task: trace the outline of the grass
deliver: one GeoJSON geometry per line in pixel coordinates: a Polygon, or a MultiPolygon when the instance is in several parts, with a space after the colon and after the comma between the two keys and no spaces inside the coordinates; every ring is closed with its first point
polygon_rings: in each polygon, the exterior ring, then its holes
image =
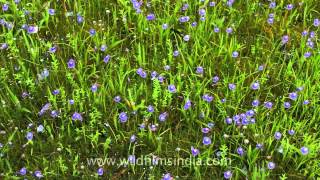
{"type": "Polygon", "coordinates": [[[45,179],[90,179],[94,178],[111,179],[162,179],[168,173],[175,179],[223,179],[226,171],[230,171],[233,179],[315,179],[320,177],[320,145],[319,120],[320,73],[319,28],[314,22],[320,15],[320,3],[316,0],[294,1],[278,0],[275,8],[269,8],[270,1],[237,0],[228,8],[226,0],[216,1],[215,6],[211,6],[209,1],[182,1],[158,0],[144,1],[140,8],[141,12],[137,13],[131,1],[124,0],[92,1],[67,0],[59,1],[22,0],[18,3],[0,0],[2,7],[0,17],[3,21],[0,26],[0,97],[2,106],[0,112],[0,177],[7,179],[18,179],[23,177],[20,171],[24,166],[27,170],[26,177],[35,178],[35,171],[39,170],[45,179]],[[156,156],[160,158],[190,158],[194,160],[214,158],[219,161],[229,159],[232,163],[215,165],[199,165],[193,164],[182,166],[165,164],[89,165],[88,158],[100,158],[127,159],[131,156],[156,156]],[[237,115],[243,114],[253,109],[254,116],[242,115],[243,119],[236,123],[237,115]],[[32,34],[27,30],[32,25],[39,28],[38,32],[32,34]],[[204,136],[211,138],[212,144],[203,145],[204,136]],[[201,152],[193,158],[191,147],[197,148],[201,152]],[[41,116],[40,111],[47,102],[51,105],[41,116]],[[122,124],[119,115],[126,112],[127,120],[122,124]],[[210,103],[204,100],[204,94],[214,97],[210,103]],[[75,68],[67,66],[70,59],[75,59],[75,68]],[[182,16],[189,16],[189,22],[179,22],[182,16]],[[257,81],[260,86],[256,91],[250,87],[257,81]],[[272,24],[267,23],[271,13],[275,15],[272,24]],[[260,105],[253,108],[252,103],[255,99],[260,101],[260,105]],[[205,19],[201,20],[200,9],[205,9],[205,19]],[[154,13],[155,20],[146,19],[149,13],[154,13]],[[266,108],[264,102],[273,102],[272,108],[266,108]],[[189,99],[192,105],[188,110],[184,106],[189,99]],[[175,93],[168,90],[169,85],[175,85],[175,93]],[[283,134],[279,140],[274,137],[276,132],[283,134]],[[228,117],[234,119],[230,125],[225,122],[228,117]],[[33,133],[33,138],[26,139],[27,132],[33,133]],[[103,176],[96,172],[100,167],[104,170],[103,176]],[[148,112],[148,105],[153,105],[154,112],[148,112]],[[285,9],[289,3],[293,4],[293,10],[285,9]],[[75,111],[81,115],[81,120],[74,117],[75,111]],[[285,34],[289,37],[288,42],[282,43],[285,34]],[[49,9],[55,9],[55,15],[49,15],[49,9]],[[202,132],[207,126],[210,130],[207,135],[202,132]],[[301,147],[307,147],[308,153],[302,153],[301,147]],[[239,147],[243,148],[244,154],[236,152],[239,147]],[[135,142],[129,142],[132,135],[136,136],[135,142]],[[197,67],[203,67],[203,73],[197,72],[197,67]],[[284,102],[290,102],[290,108],[285,108],[284,102]],[[160,121],[160,114],[165,115],[165,121],[160,121]],[[298,98],[289,98],[294,91],[298,98]],[[304,30],[308,30],[308,36],[301,35],[304,30]],[[103,44],[107,46],[105,52],[100,49],[103,44]],[[219,77],[219,82],[212,82],[215,76],[219,77]],[[184,4],[189,4],[187,10],[182,10],[184,4]],[[56,47],[56,52],[49,52],[51,47],[56,47]],[[158,73],[155,78],[150,77],[154,71],[158,73]],[[76,22],[79,17],[83,18],[83,23],[76,22]],[[191,36],[189,41],[184,40],[185,35],[191,36]],[[232,28],[232,33],[228,34],[226,28],[232,28]],[[96,34],[90,35],[90,29],[94,29],[96,34]],[[235,89],[231,90],[229,84],[235,84],[235,89]],[[92,85],[97,85],[97,91],[92,90],[92,85]],[[288,130],[294,130],[294,135],[289,135],[288,130]],[[275,163],[275,168],[270,168],[270,162],[275,163]],[[233,57],[233,52],[238,52],[238,57],[233,57]],[[263,144],[262,148],[256,148],[257,144],[263,144]],[[168,28],[163,30],[163,24],[167,24],[168,28]],[[308,52],[312,53],[310,57],[304,56],[308,52]],[[115,101],[116,96],[120,97],[120,102],[115,101]],[[255,123],[244,122],[254,119],[255,123]],[[192,22],[197,22],[197,26],[192,26],[192,22]],[[50,72],[46,77],[44,70],[50,72]],[[59,93],[52,92],[59,89],[59,93]],[[7,11],[4,4],[8,5],[7,11]]]}

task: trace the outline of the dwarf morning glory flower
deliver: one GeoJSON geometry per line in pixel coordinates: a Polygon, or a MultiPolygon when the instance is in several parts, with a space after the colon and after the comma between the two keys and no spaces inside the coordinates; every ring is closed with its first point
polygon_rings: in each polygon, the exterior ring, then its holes
{"type": "Polygon", "coordinates": [[[30,25],[32,26],[28,26],[27,32],[30,34],[34,34],[38,32],[38,26],[36,26],[30,25]]]}
{"type": "Polygon", "coordinates": [[[229,27],[229,28],[226,29],[226,31],[229,35],[230,34],[233,32],[233,29],[229,27]]]}
{"type": "Polygon", "coordinates": [[[147,111],[151,113],[155,112],[154,111],[154,107],[150,105],[147,107],[147,111]]]}
{"type": "Polygon", "coordinates": [[[89,30],[90,35],[93,36],[96,34],[96,30],[92,28],[89,30]]]}
{"type": "Polygon", "coordinates": [[[254,82],[251,86],[251,89],[256,90],[258,90],[260,88],[260,84],[258,82],[254,82]]]}
{"type": "Polygon", "coordinates": [[[73,121],[77,120],[82,121],[83,119],[81,114],[77,112],[74,112],[73,116],[72,114],[72,120],[75,120],[73,121]]]}
{"type": "Polygon", "coordinates": [[[110,55],[106,55],[103,60],[105,63],[108,63],[111,57],[110,55]]]}
{"type": "Polygon", "coordinates": [[[7,11],[9,9],[9,5],[7,4],[3,4],[2,6],[2,10],[5,11],[7,11]]]}
{"type": "Polygon", "coordinates": [[[182,16],[184,17],[180,17],[179,20],[181,23],[187,22],[191,19],[190,18],[189,16],[182,16]]]}
{"type": "Polygon", "coordinates": [[[43,125],[39,125],[37,128],[37,132],[40,133],[42,133],[44,130],[44,126],[43,125]]]}
{"type": "Polygon", "coordinates": [[[265,108],[270,109],[273,107],[273,103],[268,101],[269,102],[265,102],[264,104],[265,108]]]}
{"type": "Polygon", "coordinates": [[[313,25],[316,27],[320,26],[320,20],[318,19],[314,19],[313,25]]]}
{"type": "Polygon", "coordinates": [[[147,18],[148,22],[149,21],[155,20],[155,16],[152,12],[151,14],[148,14],[146,18],[147,18]]]}
{"type": "Polygon", "coordinates": [[[24,167],[20,169],[19,174],[23,176],[26,175],[27,171],[28,170],[24,167]]]}
{"type": "Polygon", "coordinates": [[[121,112],[119,115],[119,119],[121,123],[123,123],[127,122],[128,118],[127,113],[125,112],[121,112]]]}
{"type": "Polygon", "coordinates": [[[164,70],[168,71],[169,69],[170,71],[170,66],[169,65],[165,65],[164,68],[164,70]]]}
{"type": "Polygon", "coordinates": [[[98,88],[97,84],[93,84],[91,87],[91,91],[94,92],[96,92],[98,88]]]}
{"type": "Polygon", "coordinates": [[[214,127],[216,125],[212,122],[209,122],[207,125],[210,129],[214,127]]]}
{"type": "Polygon", "coordinates": [[[199,66],[198,66],[196,70],[196,73],[199,74],[203,74],[203,67],[199,66]]]}
{"type": "Polygon", "coordinates": [[[190,35],[185,35],[183,38],[184,41],[189,41],[190,39],[190,35]]]}
{"type": "Polygon", "coordinates": [[[208,137],[203,137],[203,141],[202,141],[204,145],[210,145],[211,143],[211,139],[208,137]]]}
{"type": "Polygon", "coordinates": [[[55,15],[55,10],[53,9],[48,9],[49,16],[50,15],[55,15]]]}
{"type": "Polygon", "coordinates": [[[73,105],[74,104],[74,100],[72,99],[70,99],[69,102],[70,105],[73,105]]]}
{"type": "Polygon", "coordinates": [[[191,152],[194,157],[198,155],[200,153],[199,149],[197,149],[192,146],[191,147],[191,152]]]}
{"type": "Polygon", "coordinates": [[[75,60],[73,59],[69,59],[68,63],[67,64],[69,69],[71,69],[75,68],[75,60]]]}
{"type": "Polygon", "coordinates": [[[242,147],[238,147],[237,150],[237,152],[241,157],[244,153],[244,149],[242,147]]]}
{"type": "Polygon", "coordinates": [[[129,155],[128,158],[128,160],[130,164],[134,164],[136,160],[135,155],[129,155]]]}
{"type": "Polygon", "coordinates": [[[51,105],[52,104],[48,103],[43,106],[38,114],[41,116],[42,115],[48,110],[50,109],[51,105]]]}
{"type": "Polygon", "coordinates": [[[161,180],[172,180],[172,178],[170,174],[171,173],[168,173],[164,175],[161,180]]]}
{"type": "Polygon", "coordinates": [[[233,91],[234,89],[235,91],[236,85],[231,83],[229,84],[228,85],[229,89],[233,91]]]}
{"type": "Polygon", "coordinates": [[[176,49],[173,53],[173,56],[176,57],[179,55],[179,51],[177,50],[176,49]]]}
{"type": "Polygon", "coordinates": [[[231,179],[232,175],[232,172],[228,170],[229,171],[225,171],[224,174],[224,178],[227,179],[231,179]]]}
{"type": "Polygon", "coordinates": [[[136,141],[136,136],[134,135],[133,134],[130,138],[130,142],[132,143],[136,141]]]}
{"type": "Polygon", "coordinates": [[[257,143],[256,148],[258,149],[262,149],[263,147],[263,145],[259,143],[257,143]]]}
{"type": "Polygon", "coordinates": [[[300,34],[303,36],[307,36],[308,35],[308,31],[306,30],[305,30],[300,34]]]}
{"type": "Polygon", "coordinates": [[[99,168],[97,171],[98,176],[102,176],[104,172],[103,168],[99,168]]]}
{"type": "Polygon", "coordinates": [[[226,3],[228,7],[231,7],[233,5],[234,1],[235,0],[228,0],[226,3]]]}
{"type": "Polygon", "coordinates": [[[310,152],[309,151],[307,147],[302,147],[300,150],[302,154],[302,155],[306,155],[310,152]]]}
{"type": "Polygon", "coordinates": [[[253,110],[248,110],[245,115],[251,117],[255,115],[255,111],[253,110]]]}
{"type": "Polygon", "coordinates": [[[176,87],[173,85],[169,85],[168,88],[169,92],[174,93],[176,92],[176,87]]]}
{"type": "Polygon", "coordinates": [[[153,124],[149,126],[150,130],[154,132],[155,131],[157,130],[157,126],[153,124]]]}
{"type": "Polygon", "coordinates": [[[28,132],[26,135],[27,140],[31,141],[33,138],[33,133],[32,132],[28,132]]]}
{"type": "Polygon", "coordinates": [[[233,59],[234,58],[237,58],[239,54],[237,51],[234,51],[232,54],[233,59]]]}
{"type": "Polygon", "coordinates": [[[276,2],[272,2],[269,4],[269,8],[271,8],[272,9],[276,7],[276,2]]]}
{"type": "Polygon", "coordinates": [[[206,134],[210,131],[210,128],[205,127],[207,128],[202,128],[201,132],[202,131],[205,135],[206,134]]]}
{"type": "Polygon", "coordinates": [[[184,5],[183,3],[182,11],[184,11],[188,9],[189,6],[186,2],[184,5]]]}
{"type": "Polygon", "coordinates": [[[312,54],[311,52],[306,52],[304,55],[305,58],[309,58],[312,54]]]}
{"type": "Polygon", "coordinates": [[[163,24],[162,27],[163,30],[166,30],[168,28],[168,24],[163,24]]]}
{"type": "Polygon", "coordinates": [[[296,100],[298,95],[297,94],[296,92],[291,92],[293,93],[289,93],[289,98],[292,100],[296,100]]]}
{"type": "Polygon", "coordinates": [[[306,100],[302,103],[305,105],[309,104],[311,102],[308,100],[306,100]]]}
{"type": "Polygon", "coordinates": [[[220,32],[220,29],[218,27],[214,27],[214,32],[216,33],[220,32]]]}
{"type": "Polygon", "coordinates": [[[290,135],[294,135],[295,133],[295,131],[291,129],[292,130],[288,130],[288,134],[290,135]]]}
{"type": "Polygon", "coordinates": [[[286,7],[287,10],[292,10],[293,9],[293,5],[292,4],[288,4],[286,7]]]}
{"type": "Polygon", "coordinates": [[[77,17],[77,21],[79,24],[83,22],[84,20],[84,18],[80,15],[78,13],[77,17]]]}
{"type": "Polygon", "coordinates": [[[6,43],[2,43],[0,47],[0,50],[3,50],[8,48],[8,44],[6,43]]]}
{"type": "Polygon", "coordinates": [[[273,24],[274,22],[274,18],[268,18],[267,20],[268,24],[273,24]]]}
{"type": "Polygon", "coordinates": [[[213,83],[217,83],[219,81],[219,77],[218,76],[214,76],[212,79],[213,83]]]}
{"type": "Polygon", "coordinates": [[[119,103],[121,101],[121,97],[120,96],[116,96],[112,99],[117,103],[119,103]]]}
{"type": "Polygon", "coordinates": [[[274,136],[276,140],[280,140],[282,136],[283,135],[279,132],[276,132],[274,135],[274,136]]]}
{"type": "Polygon", "coordinates": [[[264,65],[260,65],[258,68],[259,71],[263,71],[264,67],[264,65]]]}
{"type": "Polygon", "coordinates": [[[286,44],[289,40],[289,36],[288,35],[284,35],[282,38],[282,44],[286,44]]]}
{"type": "Polygon", "coordinates": [[[157,74],[157,72],[156,71],[152,71],[151,73],[151,77],[152,79],[156,78],[157,74]]]}
{"type": "Polygon", "coordinates": [[[288,102],[284,102],[284,108],[288,109],[289,108],[291,107],[291,104],[288,102]]]}
{"type": "Polygon", "coordinates": [[[197,26],[197,22],[192,22],[191,26],[193,27],[197,26]]]}
{"type": "Polygon", "coordinates": [[[52,112],[51,110],[51,115],[50,113],[51,117],[56,118],[54,117],[58,117],[58,113],[59,115],[58,111],[54,110],[52,112]]]}
{"type": "Polygon", "coordinates": [[[211,102],[213,100],[213,96],[211,96],[208,94],[204,94],[202,97],[202,99],[208,102],[211,102]]]}
{"type": "Polygon", "coordinates": [[[270,169],[271,170],[275,168],[275,163],[273,162],[268,162],[267,166],[269,170],[270,169]]]}
{"type": "Polygon", "coordinates": [[[34,175],[38,178],[42,178],[43,176],[41,172],[41,171],[38,170],[34,172],[34,175]]]}
{"type": "Polygon", "coordinates": [[[166,112],[162,113],[159,115],[159,121],[163,122],[164,121],[167,119],[168,113],[166,112]]]}
{"type": "Polygon", "coordinates": [[[209,6],[212,7],[214,7],[216,4],[216,2],[212,2],[214,1],[210,2],[209,1],[209,6]]]}
{"type": "Polygon", "coordinates": [[[165,78],[161,75],[160,76],[159,74],[158,79],[161,84],[163,82],[165,78]]]}
{"type": "Polygon", "coordinates": [[[49,52],[51,53],[55,53],[57,49],[56,46],[52,46],[54,47],[49,48],[49,52]]]}
{"type": "Polygon", "coordinates": [[[191,106],[191,101],[189,100],[187,100],[184,106],[184,110],[186,110],[190,108],[191,106]]]}
{"type": "Polygon", "coordinates": [[[55,95],[56,95],[60,94],[60,90],[58,89],[54,90],[53,90],[52,94],[55,95]]]}
{"type": "Polygon", "coordinates": [[[226,124],[232,124],[232,118],[228,117],[225,119],[226,124]]]}
{"type": "Polygon", "coordinates": [[[103,45],[101,45],[100,49],[103,53],[107,48],[107,47],[104,43],[103,45]]]}
{"type": "Polygon", "coordinates": [[[206,13],[205,9],[200,9],[199,12],[200,17],[201,16],[205,16],[206,14],[206,13]]]}

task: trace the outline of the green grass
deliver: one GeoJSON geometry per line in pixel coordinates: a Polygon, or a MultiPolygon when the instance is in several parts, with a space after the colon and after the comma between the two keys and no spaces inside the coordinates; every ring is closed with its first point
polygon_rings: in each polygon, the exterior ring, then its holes
{"type": "Polygon", "coordinates": [[[0,0],[0,5],[9,4],[9,11],[0,10],[0,18],[14,25],[11,30],[0,24],[0,45],[5,42],[9,47],[0,51],[0,97],[1,101],[0,118],[0,144],[0,178],[9,179],[22,178],[18,172],[24,166],[27,170],[27,177],[34,178],[33,171],[40,170],[45,179],[90,179],[94,178],[115,179],[161,179],[167,172],[176,179],[223,179],[224,171],[231,170],[233,179],[315,179],[320,177],[320,138],[319,127],[320,67],[319,28],[313,25],[313,20],[320,17],[320,3],[316,0],[305,0],[301,6],[298,1],[277,1],[277,7],[270,10],[268,1],[248,0],[236,0],[232,7],[226,7],[226,0],[216,1],[215,7],[210,7],[208,2],[190,1],[151,0],[148,8],[145,0],[138,15],[129,0],[88,1],[70,0],[57,1],[23,0],[18,4],[11,1],[0,0]],[[161,158],[191,158],[191,145],[201,151],[195,159],[219,158],[232,160],[230,164],[224,165],[182,166],[164,165],[131,165],[127,166],[103,165],[104,173],[101,177],[97,175],[98,165],[88,165],[87,158],[102,158],[127,159],[129,155],[141,156],[154,155],[161,158]],[[251,109],[255,111],[255,123],[247,125],[226,124],[225,119],[245,112],[251,109]],[[214,124],[207,136],[211,138],[212,144],[208,146],[203,145],[202,140],[204,136],[201,131],[209,122],[214,124]],[[23,24],[39,26],[39,33],[31,34],[21,28],[23,24]],[[297,87],[304,87],[298,94],[297,100],[289,100],[289,93],[296,92],[297,87]],[[165,78],[163,82],[150,78],[153,70],[165,78]],[[50,109],[40,117],[38,113],[47,102],[51,104],[50,109]],[[315,33],[313,49],[307,43],[311,30],[315,33]],[[118,118],[121,112],[127,112],[128,121],[122,124],[118,118]],[[73,112],[82,113],[83,121],[72,121],[73,112]],[[201,21],[198,11],[202,8],[206,9],[205,21],[201,21]],[[74,69],[67,68],[70,57],[77,61],[74,69]],[[160,123],[159,115],[166,111],[168,115],[166,121],[160,123]],[[43,79],[38,78],[44,69],[49,70],[49,76],[43,79]],[[210,103],[203,100],[204,93],[215,97],[210,103]],[[146,78],[140,77],[136,72],[141,67],[147,74],[146,78]],[[287,45],[280,44],[283,35],[290,35],[287,45]],[[184,23],[178,22],[181,16],[189,16],[191,21],[184,23]],[[261,87],[257,90],[250,89],[252,82],[259,82],[261,87]],[[275,15],[273,25],[268,24],[267,20],[270,13],[275,15]],[[177,93],[170,93],[167,88],[171,84],[175,85],[177,93]],[[156,19],[152,21],[145,19],[148,13],[154,13],[156,19]],[[273,107],[269,110],[262,104],[267,101],[273,102],[273,107]],[[273,138],[276,131],[283,133],[280,141],[273,138]],[[300,149],[303,145],[309,149],[309,154],[303,155],[300,149]],[[237,155],[237,149],[240,145],[245,151],[243,156],[237,155]],[[257,108],[250,105],[255,98],[261,103],[257,108]],[[267,168],[268,162],[274,162],[276,166],[272,171],[267,168]],[[27,132],[33,132],[34,137],[29,142],[26,138],[27,132]],[[84,23],[77,23],[77,14],[82,14],[84,23]],[[198,66],[204,67],[204,74],[195,73],[198,66]],[[190,109],[184,110],[187,99],[193,104],[190,109]],[[49,113],[54,110],[59,112],[58,117],[52,118],[49,113]],[[228,87],[228,83],[234,83],[237,87],[232,92],[228,87]],[[295,4],[291,12],[284,8],[290,3],[295,4]],[[42,123],[45,132],[37,133],[37,128],[42,123]],[[131,135],[137,135],[136,143],[130,143],[131,135]],[[291,107],[285,110],[283,102],[291,102],[291,107]],[[96,93],[90,89],[93,84],[99,85],[96,93]],[[146,111],[149,104],[155,108],[153,113],[146,111]],[[180,10],[185,3],[190,4],[187,11],[180,10]],[[234,30],[230,36],[225,32],[229,26],[234,30]],[[49,15],[48,8],[55,8],[55,15],[49,15]],[[212,83],[213,76],[219,76],[219,83],[212,83]],[[52,46],[58,47],[55,53],[48,52],[52,46]],[[90,28],[97,30],[94,36],[89,35],[90,28]],[[301,34],[304,29],[310,33],[304,38],[301,34]],[[108,47],[103,53],[99,47],[104,44],[108,47]],[[108,63],[103,61],[106,54],[111,57],[108,63]],[[154,132],[148,127],[153,124],[158,127],[154,132]],[[114,101],[115,95],[121,97],[119,104],[114,101]],[[257,143],[263,144],[263,150],[256,149],[257,143]],[[234,51],[240,52],[237,58],[231,57],[234,51]],[[188,42],[183,40],[184,35],[191,35],[188,42]],[[313,53],[309,58],[303,57],[306,52],[313,53]],[[292,136],[287,133],[291,128],[296,133],[292,136]],[[173,57],[174,50],[179,50],[179,56],[173,57]],[[57,96],[51,92],[57,89],[61,90],[57,96]],[[168,29],[161,29],[164,23],[168,24],[168,29]],[[144,130],[138,129],[141,124],[146,125],[144,130]],[[221,28],[219,33],[214,32],[215,27],[221,28]],[[309,100],[310,104],[304,106],[304,100],[309,100]],[[70,98],[74,100],[74,105],[69,104],[70,98]],[[168,71],[163,68],[167,65],[171,66],[168,71]],[[25,16],[24,10],[28,10],[30,14],[25,16]],[[29,96],[23,97],[23,92],[27,92],[29,96]],[[217,152],[223,152],[221,156],[217,157],[217,152]],[[194,20],[198,26],[192,27],[194,20]],[[264,70],[257,70],[262,65],[264,70]]]}

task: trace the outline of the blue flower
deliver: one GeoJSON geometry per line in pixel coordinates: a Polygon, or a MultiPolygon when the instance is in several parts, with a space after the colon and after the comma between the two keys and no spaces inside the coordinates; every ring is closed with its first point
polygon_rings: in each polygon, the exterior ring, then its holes
{"type": "Polygon", "coordinates": [[[155,15],[153,13],[149,13],[151,14],[148,14],[146,18],[147,18],[148,22],[149,21],[155,20],[155,15]]]}
{"type": "Polygon", "coordinates": [[[167,119],[168,113],[166,112],[162,113],[159,115],[159,121],[163,122],[164,121],[167,119]]]}
{"type": "Polygon", "coordinates": [[[202,141],[204,145],[210,145],[211,143],[211,139],[208,137],[203,137],[203,141],[202,141]]]}
{"type": "Polygon", "coordinates": [[[175,86],[171,84],[171,85],[168,86],[168,88],[169,92],[174,93],[176,92],[176,87],[175,86]]]}
{"type": "Polygon", "coordinates": [[[82,121],[83,119],[81,114],[77,112],[73,112],[75,113],[72,115],[72,120],[76,121],[77,120],[82,121]]]}
{"type": "Polygon", "coordinates": [[[119,119],[121,123],[123,123],[127,122],[128,118],[127,113],[125,112],[121,112],[119,115],[119,119]]]}
{"type": "Polygon", "coordinates": [[[275,168],[275,163],[273,162],[268,162],[268,166],[267,164],[268,169],[272,170],[273,169],[275,168]]]}

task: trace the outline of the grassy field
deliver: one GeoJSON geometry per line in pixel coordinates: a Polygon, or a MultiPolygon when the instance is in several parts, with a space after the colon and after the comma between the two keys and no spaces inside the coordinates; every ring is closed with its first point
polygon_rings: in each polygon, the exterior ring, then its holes
{"type": "Polygon", "coordinates": [[[320,177],[320,99],[320,51],[319,47],[320,17],[320,2],[316,0],[279,0],[275,1],[259,0],[185,0],[181,1],[165,0],[86,0],[60,0],[54,1],[32,0],[0,0],[0,157],[0,179],[150,179],[161,180],[184,179],[251,179],[255,180],[268,179],[316,179],[320,177]],[[147,159],[141,163],[141,158],[147,159]]]}

